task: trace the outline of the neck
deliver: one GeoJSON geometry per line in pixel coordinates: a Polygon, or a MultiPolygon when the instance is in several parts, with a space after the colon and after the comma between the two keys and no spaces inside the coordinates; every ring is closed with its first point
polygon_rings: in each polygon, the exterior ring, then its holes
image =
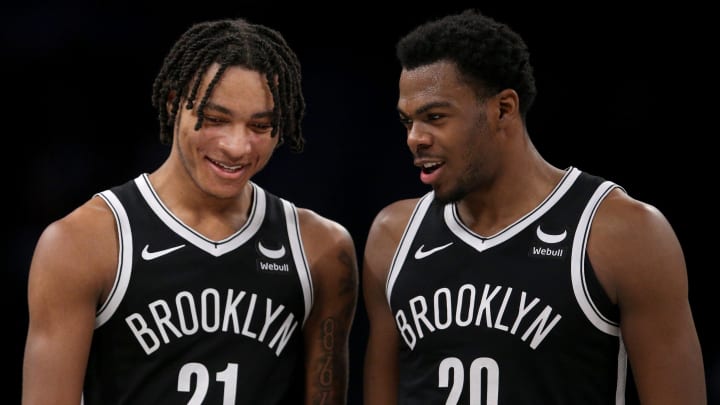
{"type": "Polygon", "coordinates": [[[204,191],[191,177],[181,165],[173,165],[171,161],[167,161],[159,168],[150,174],[149,178],[154,190],[167,209],[187,226],[211,240],[221,240],[228,237],[238,231],[247,221],[252,207],[253,189],[250,183],[246,183],[239,195],[231,198],[221,198],[204,191]]]}
{"type": "Polygon", "coordinates": [[[503,163],[496,170],[491,182],[483,189],[474,191],[458,202],[458,212],[463,223],[475,232],[481,235],[492,235],[504,229],[536,208],[552,191],[558,184],[565,172],[549,164],[539,153],[526,136],[525,141],[522,148],[518,148],[516,152],[503,157],[503,163]]]}

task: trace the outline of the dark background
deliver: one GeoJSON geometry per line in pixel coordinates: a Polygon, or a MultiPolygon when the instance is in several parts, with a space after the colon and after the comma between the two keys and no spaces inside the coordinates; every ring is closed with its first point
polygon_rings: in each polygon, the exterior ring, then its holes
{"type": "MultiPolygon", "coordinates": [[[[706,104],[716,104],[716,92],[707,88],[714,45],[702,20],[707,11],[687,3],[631,10],[605,2],[578,7],[522,6],[512,1],[499,4],[444,2],[440,4],[328,5],[201,1],[187,4],[170,3],[163,5],[65,2],[3,6],[0,28],[2,43],[2,129],[5,151],[6,263],[3,286],[9,324],[5,334],[5,403],[19,403],[23,349],[27,322],[27,272],[35,243],[44,226],[70,212],[93,194],[156,168],[169,151],[158,143],[156,114],[150,103],[152,81],[173,41],[191,24],[207,19],[241,17],[279,29],[298,54],[303,66],[303,85],[308,109],[303,129],[308,143],[300,156],[281,148],[255,181],[269,190],[345,225],[354,237],[360,260],[370,223],[378,210],[395,199],[417,196],[427,191],[411,161],[395,109],[399,69],[394,56],[394,42],[416,24],[475,4],[491,16],[508,23],[523,36],[531,49],[539,93],[527,120],[531,138],[548,161],[561,168],[572,165],[619,183],[633,196],[657,206],[673,224],[687,260],[691,303],[704,354],[710,403],[720,404],[720,335],[715,330],[718,304],[712,297],[716,269],[710,263],[715,228],[710,225],[712,199],[705,194],[717,176],[708,150],[716,131],[708,132],[706,104]]],[[[351,338],[350,404],[361,404],[362,353],[367,335],[367,320],[361,298],[351,338]]]]}

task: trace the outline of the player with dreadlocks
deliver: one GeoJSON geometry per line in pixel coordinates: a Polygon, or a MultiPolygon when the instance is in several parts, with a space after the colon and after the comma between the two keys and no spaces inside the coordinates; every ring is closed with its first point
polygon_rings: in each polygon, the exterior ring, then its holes
{"type": "Polygon", "coordinates": [[[344,226],[268,192],[250,179],[266,165],[275,149],[285,141],[295,152],[303,149],[301,126],[305,106],[301,90],[301,69],[296,56],[278,31],[240,19],[204,22],[192,26],[174,43],[153,85],[152,104],[159,110],[160,141],[171,145],[167,159],[156,170],[99,193],[71,213],[48,226],[39,238],[30,269],[28,294],[30,318],[24,362],[23,404],[195,404],[251,404],[346,403],[348,380],[348,341],[357,301],[358,273],[354,242],[344,226]]]}

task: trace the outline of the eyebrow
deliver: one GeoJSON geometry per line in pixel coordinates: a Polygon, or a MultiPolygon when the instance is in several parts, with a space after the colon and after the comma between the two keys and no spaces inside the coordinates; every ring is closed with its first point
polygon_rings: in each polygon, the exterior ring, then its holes
{"type": "MultiPolygon", "coordinates": [[[[205,108],[211,110],[219,112],[225,114],[230,115],[234,115],[231,110],[221,105],[208,101],[206,104],[205,108]]],[[[251,118],[256,119],[261,118],[272,117],[273,111],[271,110],[268,110],[253,114],[252,113],[251,118]]]]}
{"type": "MultiPolygon", "coordinates": [[[[424,113],[434,108],[447,107],[451,106],[449,102],[441,101],[436,102],[431,102],[424,105],[416,109],[412,115],[419,115],[424,113]]],[[[399,108],[397,108],[398,112],[404,116],[408,116],[399,108]]]]}

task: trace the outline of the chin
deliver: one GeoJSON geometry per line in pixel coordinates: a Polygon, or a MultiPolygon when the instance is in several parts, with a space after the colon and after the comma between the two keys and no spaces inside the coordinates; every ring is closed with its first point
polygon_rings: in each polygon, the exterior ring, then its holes
{"type": "Polygon", "coordinates": [[[206,184],[203,190],[206,194],[215,198],[220,199],[232,199],[242,194],[244,186],[240,187],[235,185],[219,184],[214,183],[210,184],[206,184]]]}
{"type": "Polygon", "coordinates": [[[466,191],[462,189],[442,190],[434,187],[434,199],[441,204],[445,204],[454,203],[459,201],[467,195],[466,191]]]}

